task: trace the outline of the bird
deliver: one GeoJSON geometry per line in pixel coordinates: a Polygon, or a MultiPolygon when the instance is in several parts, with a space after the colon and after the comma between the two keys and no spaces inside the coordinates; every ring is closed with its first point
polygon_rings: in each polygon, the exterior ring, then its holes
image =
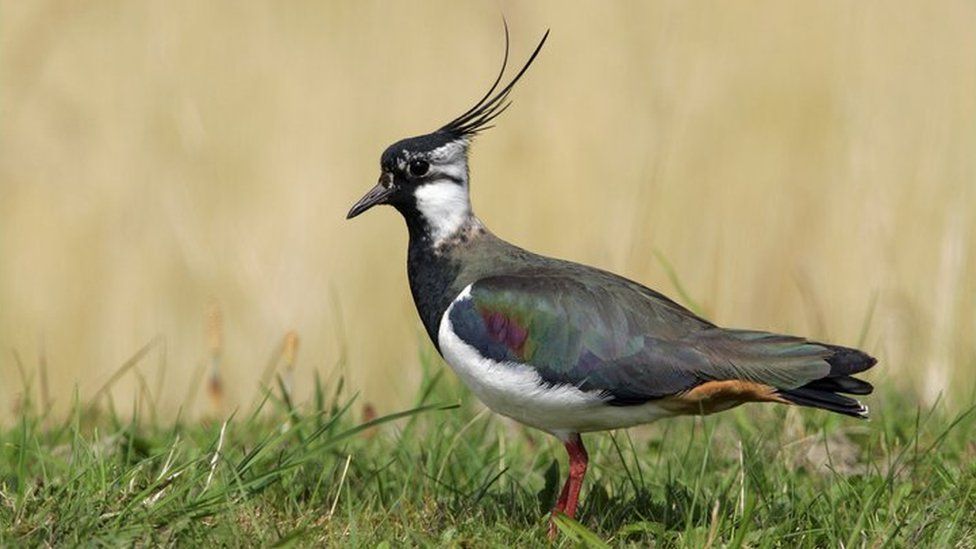
{"type": "Polygon", "coordinates": [[[858,349],[759,330],[722,328],[647,286],[599,268],[535,254],[498,237],[473,213],[470,197],[469,149],[474,138],[486,131],[511,104],[510,93],[536,59],[550,35],[548,29],[522,67],[505,85],[501,85],[509,60],[509,29],[505,22],[505,48],[501,69],[488,91],[472,107],[435,131],[395,142],[381,154],[379,182],[348,210],[348,220],[378,205],[390,205],[402,215],[408,232],[407,273],[411,294],[423,326],[438,353],[476,397],[494,412],[557,437],[568,453],[568,475],[550,516],[549,535],[555,537],[557,515],[575,518],[589,459],[581,435],[591,432],[625,428],[675,416],[712,414],[749,402],[777,403],[817,408],[857,418],[867,418],[868,408],[852,396],[871,394],[873,385],[854,376],[874,366],[877,359],[858,349]]]}

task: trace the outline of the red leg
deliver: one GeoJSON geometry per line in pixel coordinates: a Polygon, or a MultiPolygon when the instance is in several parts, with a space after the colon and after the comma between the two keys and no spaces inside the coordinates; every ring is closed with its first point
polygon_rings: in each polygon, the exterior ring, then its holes
{"type": "MultiPolygon", "coordinates": [[[[588,456],[579,433],[574,433],[564,442],[569,458],[569,474],[556,505],[552,512],[553,516],[557,513],[562,513],[571,518],[575,518],[581,486],[588,466],[588,456]]],[[[549,532],[550,538],[554,538],[557,532],[556,524],[551,519],[549,532]]]]}
{"type": "Polygon", "coordinates": [[[562,489],[556,504],[552,511],[553,514],[560,513],[565,513],[565,509],[568,495],[569,487],[569,480],[568,478],[562,489]]]}
{"type": "Polygon", "coordinates": [[[566,447],[569,454],[569,477],[567,481],[568,487],[568,491],[566,505],[564,511],[569,518],[574,518],[576,513],[581,486],[587,469],[588,461],[588,456],[580,436],[575,433],[572,438],[566,443],[566,447]]]}

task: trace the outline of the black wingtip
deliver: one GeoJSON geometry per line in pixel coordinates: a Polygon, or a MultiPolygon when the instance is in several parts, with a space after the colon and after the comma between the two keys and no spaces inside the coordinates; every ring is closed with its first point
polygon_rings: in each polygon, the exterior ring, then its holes
{"type": "Polygon", "coordinates": [[[872,384],[863,380],[849,376],[842,376],[838,377],[828,377],[816,380],[806,384],[800,388],[855,395],[868,395],[872,393],[874,388],[872,384]]]}
{"type": "Polygon", "coordinates": [[[856,399],[843,395],[870,395],[873,391],[873,385],[866,381],[853,377],[853,375],[866,371],[877,364],[877,359],[857,349],[829,344],[816,343],[832,351],[825,359],[831,368],[828,375],[797,388],[779,391],[780,396],[790,402],[798,405],[823,409],[833,412],[863,419],[868,418],[868,408],[856,399]]]}
{"type": "Polygon", "coordinates": [[[797,405],[822,409],[836,413],[862,419],[868,419],[869,410],[867,406],[855,399],[832,392],[807,388],[807,386],[790,390],[781,390],[777,393],[787,401],[797,405]]]}
{"type": "Polygon", "coordinates": [[[829,377],[843,376],[848,376],[866,371],[877,364],[877,359],[870,355],[857,349],[841,346],[817,343],[831,350],[832,354],[825,359],[831,367],[829,377]]]}

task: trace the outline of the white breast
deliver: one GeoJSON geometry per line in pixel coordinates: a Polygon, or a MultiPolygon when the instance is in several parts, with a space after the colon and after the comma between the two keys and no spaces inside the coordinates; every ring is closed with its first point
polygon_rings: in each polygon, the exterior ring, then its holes
{"type": "Polygon", "coordinates": [[[562,436],[566,434],[620,428],[649,422],[672,414],[651,403],[635,406],[609,406],[597,391],[584,392],[574,385],[549,386],[531,366],[515,362],[500,362],[482,356],[476,349],[459,338],[453,329],[449,316],[454,304],[471,296],[469,285],[445,311],[439,326],[438,341],[443,357],[469,389],[487,406],[494,411],[528,425],[562,436]]]}

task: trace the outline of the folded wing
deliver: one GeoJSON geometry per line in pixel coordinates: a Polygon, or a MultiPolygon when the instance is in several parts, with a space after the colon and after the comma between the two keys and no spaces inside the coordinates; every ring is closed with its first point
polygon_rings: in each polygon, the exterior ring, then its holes
{"type": "Polygon", "coordinates": [[[849,376],[874,364],[874,359],[856,350],[818,343],[795,337],[756,331],[722,329],[698,317],[662,295],[633,282],[602,271],[569,273],[537,271],[486,278],[473,284],[468,293],[453,304],[449,317],[455,334],[487,358],[530,365],[548,385],[571,384],[585,391],[599,391],[610,405],[628,406],[687,393],[710,382],[741,381],[741,387],[767,386],[783,400],[854,415],[862,415],[865,409],[855,400],[835,393],[867,394],[871,385],[849,376]]]}

